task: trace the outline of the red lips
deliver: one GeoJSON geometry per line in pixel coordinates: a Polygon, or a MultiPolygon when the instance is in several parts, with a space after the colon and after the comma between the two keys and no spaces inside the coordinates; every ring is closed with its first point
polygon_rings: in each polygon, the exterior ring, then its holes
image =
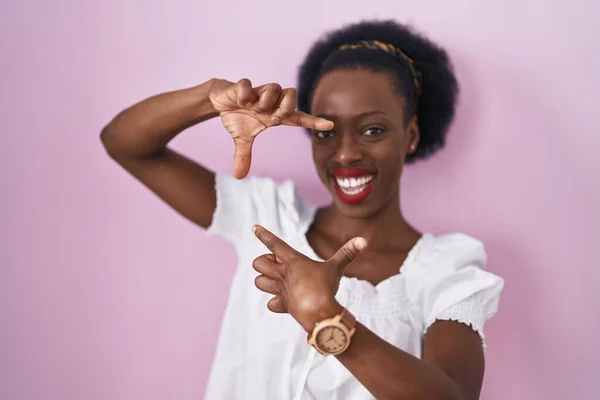
{"type": "Polygon", "coordinates": [[[363,168],[353,167],[355,168],[341,168],[333,171],[331,175],[338,177],[353,177],[369,175],[373,175],[374,174],[370,171],[363,168]]]}
{"type": "Polygon", "coordinates": [[[336,194],[341,201],[346,204],[351,205],[356,205],[362,202],[369,196],[373,189],[373,183],[369,183],[363,191],[355,195],[351,195],[343,192],[341,188],[336,184],[334,184],[334,189],[336,194]]]}
{"type": "MultiPolygon", "coordinates": [[[[374,182],[370,182],[361,192],[354,194],[345,193],[335,181],[334,184],[334,190],[339,199],[343,202],[349,205],[356,205],[364,201],[369,196],[373,189],[374,182]]],[[[332,174],[334,177],[345,178],[351,178],[374,175],[374,173],[366,169],[355,167],[353,168],[341,168],[333,171],[332,174]]]]}

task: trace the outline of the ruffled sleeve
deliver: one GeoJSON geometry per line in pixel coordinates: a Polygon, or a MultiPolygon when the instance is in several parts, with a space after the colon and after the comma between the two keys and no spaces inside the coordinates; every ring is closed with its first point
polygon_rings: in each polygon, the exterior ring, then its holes
{"type": "Polygon", "coordinates": [[[296,229],[299,221],[308,206],[296,194],[294,185],[290,180],[279,183],[269,178],[259,177],[249,177],[242,180],[235,179],[234,177],[217,173],[215,178],[216,182],[217,206],[214,213],[212,223],[207,229],[206,234],[221,236],[239,248],[245,245],[247,240],[257,241],[250,229],[255,224],[259,224],[279,235],[283,234],[287,231],[296,229]]]}
{"type": "Polygon", "coordinates": [[[461,234],[450,234],[431,238],[429,245],[425,247],[414,264],[406,272],[408,281],[407,292],[423,324],[425,334],[428,328],[438,320],[452,320],[468,325],[478,332],[484,342],[484,325],[498,310],[499,299],[504,283],[503,279],[485,269],[487,257],[483,243],[471,237],[461,234]]]}

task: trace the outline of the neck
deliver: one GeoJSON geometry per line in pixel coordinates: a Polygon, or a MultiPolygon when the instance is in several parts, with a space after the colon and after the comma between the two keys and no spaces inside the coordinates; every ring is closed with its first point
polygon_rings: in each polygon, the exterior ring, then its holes
{"type": "Polygon", "coordinates": [[[407,222],[402,213],[399,203],[399,199],[397,196],[391,200],[376,213],[366,218],[351,218],[342,214],[338,208],[332,205],[320,210],[317,220],[318,224],[317,229],[322,231],[329,237],[333,238],[340,245],[355,237],[359,236],[366,239],[371,249],[376,249],[397,248],[398,243],[413,243],[421,234],[407,222]]]}

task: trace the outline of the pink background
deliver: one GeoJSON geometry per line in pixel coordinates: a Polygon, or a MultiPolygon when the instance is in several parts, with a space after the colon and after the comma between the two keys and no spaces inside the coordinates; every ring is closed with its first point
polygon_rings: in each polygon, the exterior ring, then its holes
{"type": "MultiPolygon", "coordinates": [[[[0,161],[1,165],[0,324],[0,399],[201,399],[236,257],[222,240],[205,238],[202,232],[176,215],[108,159],[97,139],[101,128],[118,110],[151,94],[196,84],[214,76],[235,80],[246,75],[257,83],[272,81],[294,85],[296,67],[313,39],[327,29],[368,17],[392,17],[413,23],[448,48],[456,64],[464,94],[447,149],[439,157],[406,170],[403,199],[407,214],[423,230],[462,230],[487,241],[491,269],[507,279],[500,312],[487,326],[489,349],[483,399],[596,399],[599,315],[594,306],[600,302],[598,258],[600,169],[597,98],[600,87],[600,59],[598,46],[600,5],[596,0],[546,1],[412,1],[372,0],[365,2],[303,0],[303,6],[277,1],[178,1],[136,0],[75,1],[5,0],[0,3],[0,161]]],[[[258,141],[253,173],[268,174],[273,167],[276,177],[297,179],[303,192],[318,202],[327,199],[313,172],[307,138],[299,131],[282,128],[265,133],[258,141]]],[[[211,121],[177,139],[174,145],[215,169],[231,171],[232,143],[217,121],[211,121]]]]}

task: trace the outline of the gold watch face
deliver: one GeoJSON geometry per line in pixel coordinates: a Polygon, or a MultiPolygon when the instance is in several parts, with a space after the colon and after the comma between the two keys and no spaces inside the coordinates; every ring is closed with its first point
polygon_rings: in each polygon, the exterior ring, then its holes
{"type": "Polygon", "coordinates": [[[322,329],[317,335],[315,341],[319,348],[328,353],[335,353],[339,351],[345,347],[348,339],[345,332],[338,327],[334,326],[330,326],[322,329]]]}

